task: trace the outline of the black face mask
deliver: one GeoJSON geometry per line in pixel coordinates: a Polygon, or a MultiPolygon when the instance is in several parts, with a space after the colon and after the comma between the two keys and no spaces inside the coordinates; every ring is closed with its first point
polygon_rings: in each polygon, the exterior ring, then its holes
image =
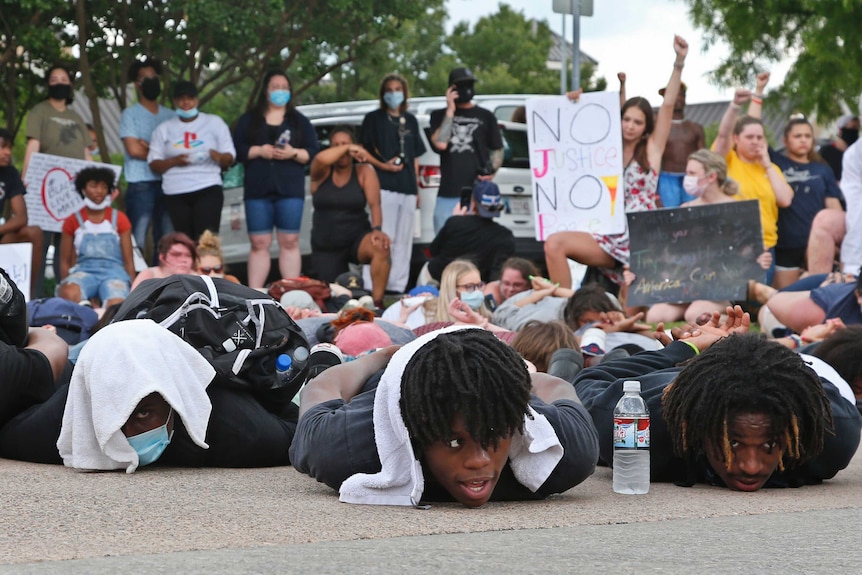
{"type": "Polygon", "coordinates": [[[159,79],[156,77],[150,77],[142,80],[140,83],[141,94],[148,100],[153,101],[157,99],[161,92],[161,85],[159,79]]]}
{"type": "Polygon", "coordinates": [[[71,85],[67,84],[56,84],[48,86],[48,96],[50,99],[66,101],[70,99],[72,92],[71,85]]]}
{"type": "Polygon", "coordinates": [[[461,103],[461,104],[470,102],[474,96],[474,88],[472,84],[463,84],[456,87],[458,95],[455,101],[457,103],[461,103]]]}
{"type": "Polygon", "coordinates": [[[842,128],[840,132],[841,132],[841,139],[845,141],[849,146],[857,141],[859,134],[859,130],[851,128],[842,128]]]}

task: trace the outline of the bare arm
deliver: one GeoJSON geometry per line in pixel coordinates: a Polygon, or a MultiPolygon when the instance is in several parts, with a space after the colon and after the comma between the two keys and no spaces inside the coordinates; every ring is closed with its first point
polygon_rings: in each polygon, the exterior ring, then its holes
{"type": "Polygon", "coordinates": [[[688,49],[688,45],[682,37],[675,35],[673,46],[676,56],[672,73],[664,94],[664,98],[658,112],[655,128],[648,141],[647,152],[649,165],[658,171],[661,166],[661,160],[671,128],[674,105],[681,86],[681,75],[688,49]]]}
{"type": "Polygon", "coordinates": [[[390,346],[350,362],[329,368],[307,383],[300,393],[299,417],[316,405],[334,399],[341,399],[348,402],[360,392],[368,379],[387,365],[390,359],[400,346],[390,346]]]}
{"type": "Polygon", "coordinates": [[[843,211],[840,201],[836,198],[828,197],[825,200],[825,209],[832,209],[836,210],[843,211]]]}
{"type": "Polygon", "coordinates": [[[313,160],[310,167],[311,189],[312,193],[316,192],[318,186],[329,174],[331,167],[338,159],[347,154],[354,154],[354,157],[362,158],[362,162],[367,155],[362,147],[355,144],[350,145],[332,146],[318,153],[313,160]],[[360,154],[352,150],[361,150],[365,154],[360,154]]]}
{"type": "Polygon", "coordinates": [[[454,86],[450,86],[447,90],[446,94],[447,102],[447,108],[442,122],[439,128],[431,135],[431,142],[438,150],[443,151],[447,149],[452,132],[453,120],[455,112],[455,100],[457,97],[457,91],[454,86]]]}
{"type": "Polygon", "coordinates": [[[26,202],[21,194],[10,199],[10,216],[4,224],[0,225],[0,236],[9,233],[13,233],[18,231],[27,225],[28,218],[27,213],[26,202]]]}
{"type": "Polygon", "coordinates": [[[378,227],[382,226],[382,217],[380,187],[379,180],[374,170],[369,166],[361,165],[356,168],[358,172],[360,183],[365,195],[370,210],[371,220],[372,227],[378,227]]]}
{"type": "Polygon", "coordinates": [[[768,83],[770,76],[770,72],[762,72],[757,74],[755,91],[751,98],[751,102],[748,109],[748,115],[755,118],[760,119],[762,118],[762,113],[763,93],[765,88],[768,83]]]}
{"type": "Polygon", "coordinates": [[[148,164],[154,173],[162,174],[175,167],[181,167],[189,165],[190,160],[187,154],[184,154],[170,158],[154,160],[148,164]]]}
{"type": "Polygon", "coordinates": [[[63,233],[61,238],[60,257],[60,272],[61,280],[67,277],[71,268],[75,265],[76,259],[73,236],[63,233]]]}
{"type": "Polygon", "coordinates": [[[38,351],[45,355],[51,366],[55,382],[62,374],[68,360],[68,346],[64,340],[55,334],[47,330],[40,327],[31,327],[29,333],[28,341],[26,348],[38,351]]]}
{"type": "Polygon", "coordinates": [[[131,231],[127,231],[120,234],[120,245],[125,269],[130,279],[134,279],[135,275],[132,240],[131,239],[131,231]]]}
{"type": "Polygon", "coordinates": [[[713,151],[722,156],[726,156],[732,147],[732,134],[741,106],[751,98],[751,92],[746,89],[737,89],[732,101],[726,110],[720,123],[718,133],[713,144],[713,151]]]}
{"type": "Polygon", "coordinates": [[[617,75],[620,85],[619,91],[620,97],[620,107],[622,108],[626,101],[626,76],[625,72],[619,72],[617,75]]]}
{"type": "Polygon", "coordinates": [[[25,150],[25,155],[21,173],[22,180],[27,184],[26,177],[27,172],[29,164],[32,154],[39,152],[40,146],[40,141],[34,138],[30,138],[27,142],[25,150]]]}
{"type": "Polygon", "coordinates": [[[128,155],[133,158],[146,161],[149,150],[149,143],[142,139],[133,137],[123,137],[123,143],[128,155]]]}

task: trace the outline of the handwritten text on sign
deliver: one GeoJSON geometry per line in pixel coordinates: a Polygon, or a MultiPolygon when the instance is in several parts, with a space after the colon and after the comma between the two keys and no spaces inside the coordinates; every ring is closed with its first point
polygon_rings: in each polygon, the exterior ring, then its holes
{"type": "Polygon", "coordinates": [[[649,305],[662,302],[681,303],[697,300],[742,300],[746,299],[748,279],[764,281],[765,272],[755,260],[763,251],[758,200],[747,200],[700,206],[658,210],[628,214],[631,251],[630,269],[637,277],[629,288],[627,303],[632,306],[649,305]]]}
{"type": "Polygon", "coordinates": [[[46,231],[61,232],[64,219],[83,207],[83,202],[74,185],[75,176],[83,167],[101,167],[108,168],[115,172],[118,183],[121,167],[97,162],[73,159],[47,154],[36,153],[31,156],[27,171],[27,193],[25,197],[27,208],[29,225],[35,225],[46,231]]]}
{"type": "Polygon", "coordinates": [[[526,105],[533,198],[536,206],[536,239],[541,241],[558,231],[585,231],[606,234],[622,233],[626,226],[622,180],[622,147],[618,92],[584,93],[576,104],[564,96],[527,99],[526,105]]]}

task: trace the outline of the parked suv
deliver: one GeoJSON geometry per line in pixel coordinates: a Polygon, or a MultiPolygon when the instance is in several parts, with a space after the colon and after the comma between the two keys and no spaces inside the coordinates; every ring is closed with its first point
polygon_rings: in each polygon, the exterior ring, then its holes
{"type": "MultiPolygon", "coordinates": [[[[513,231],[516,239],[516,252],[521,256],[540,261],[544,258],[541,245],[535,240],[535,234],[526,131],[524,124],[500,122],[504,145],[504,163],[493,179],[499,186],[506,207],[497,221],[513,231]]],[[[417,118],[426,152],[419,159],[419,199],[421,228],[414,233],[413,269],[418,270],[427,258],[426,250],[434,238],[433,213],[440,180],[440,155],[433,151],[429,141],[430,115],[419,113],[417,118]]],[[[225,178],[225,196],[220,230],[226,263],[231,264],[245,263],[250,249],[246,228],[243,198],[241,166],[237,166],[225,178]]],[[[366,113],[375,108],[365,103],[319,104],[298,109],[308,116],[315,129],[322,149],[329,147],[329,133],[336,125],[350,125],[358,130],[366,113]]],[[[308,175],[306,176],[306,197],[300,235],[300,247],[303,257],[311,253],[310,241],[312,204],[308,175]]],[[[272,258],[277,258],[278,246],[274,239],[271,252],[272,258]]]]}

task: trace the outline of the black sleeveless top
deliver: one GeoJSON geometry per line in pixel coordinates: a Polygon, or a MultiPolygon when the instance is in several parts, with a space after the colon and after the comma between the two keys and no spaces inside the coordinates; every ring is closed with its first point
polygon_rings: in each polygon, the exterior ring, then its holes
{"type": "Polygon", "coordinates": [[[319,186],[317,190],[312,196],[313,214],[311,240],[313,250],[337,250],[351,247],[355,241],[371,231],[371,227],[365,194],[360,184],[356,168],[353,167],[349,181],[342,187],[336,186],[332,179],[334,170],[330,170],[330,174],[319,186]]]}

